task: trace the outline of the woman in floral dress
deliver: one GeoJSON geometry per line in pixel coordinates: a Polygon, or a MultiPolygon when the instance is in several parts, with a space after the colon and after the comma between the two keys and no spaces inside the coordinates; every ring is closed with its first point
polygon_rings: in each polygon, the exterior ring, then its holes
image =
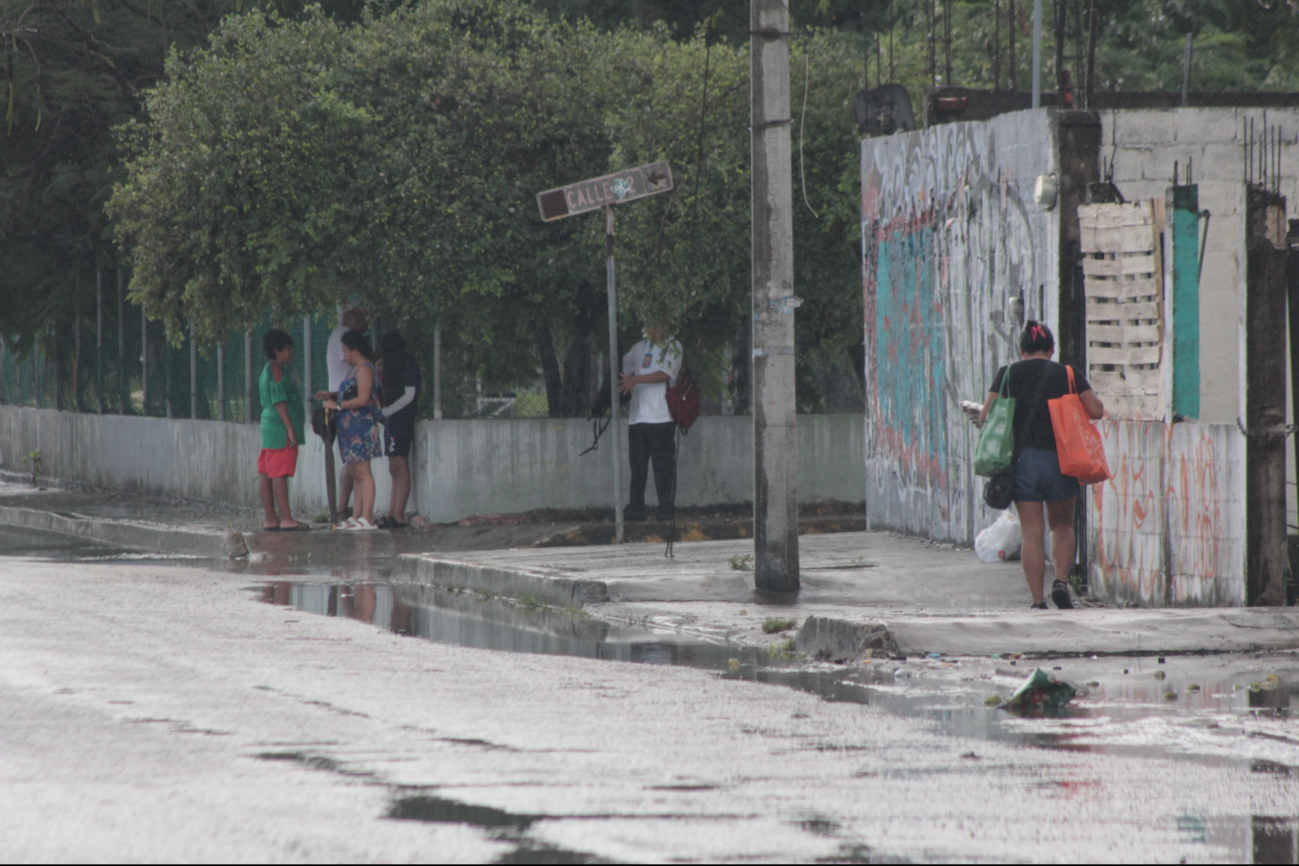
{"type": "Polygon", "coordinates": [[[376,495],[375,483],[370,464],[372,459],[382,456],[382,439],[379,426],[381,416],[378,377],[373,361],[373,350],[363,333],[353,330],[342,336],[343,357],[352,367],[339,386],[339,391],[323,403],[326,408],[339,410],[336,418],[337,438],[343,463],[351,467],[356,491],[352,518],[336,527],[343,530],[360,531],[374,530],[373,511],[376,495]]]}

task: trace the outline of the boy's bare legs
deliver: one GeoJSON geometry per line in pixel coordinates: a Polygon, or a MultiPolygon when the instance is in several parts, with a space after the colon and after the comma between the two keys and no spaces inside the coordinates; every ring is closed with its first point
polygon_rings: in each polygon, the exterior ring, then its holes
{"type": "Polygon", "coordinates": [[[1043,503],[1039,502],[1016,501],[1015,506],[1022,529],[1021,563],[1033,604],[1044,603],[1044,576],[1045,572],[1044,525],[1043,503]]]}
{"type": "Polygon", "coordinates": [[[287,476],[272,479],[271,484],[274,497],[280,516],[279,525],[281,529],[295,530],[300,524],[292,518],[289,500],[289,480],[287,476]]]}
{"type": "Polygon", "coordinates": [[[408,502],[411,485],[409,457],[391,456],[388,459],[391,479],[392,479],[388,517],[399,523],[407,523],[405,509],[408,502]]]}
{"type": "Polygon", "coordinates": [[[272,480],[264,473],[259,473],[259,492],[264,511],[264,518],[263,529],[277,529],[280,525],[280,519],[276,512],[272,480]]]}

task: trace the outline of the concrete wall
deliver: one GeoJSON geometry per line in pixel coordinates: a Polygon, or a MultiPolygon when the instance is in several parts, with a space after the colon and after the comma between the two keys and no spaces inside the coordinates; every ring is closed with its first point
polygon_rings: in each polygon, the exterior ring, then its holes
{"type": "MultiPolygon", "coordinates": [[[[1199,297],[1200,421],[1234,424],[1237,417],[1245,419],[1245,309],[1246,287],[1245,219],[1246,140],[1248,123],[1253,122],[1255,139],[1262,137],[1264,126],[1281,128],[1281,167],[1280,190],[1287,199],[1290,219],[1299,216],[1299,108],[1202,108],[1108,111],[1100,112],[1103,131],[1102,155],[1113,161],[1114,181],[1128,200],[1162,198],[1172,181],[1176,161],[1181,183],[1187,183],[1188,166],[1199,191],[1199,208],[1210,211],[1199,297]]],[[[1287,524],[1299,526],[1299,505],[1294,484],[1287,484],[1287,524]]],[[[1286,446],[1287,479],[1295,479],[1294,448],[1286,446]]],[[[1294,405],[1289,406],[1287,423],[1295,422],[1294,405]]],[[[1256,156],[1255,177],[1262,180],[1256,156]]],[[[1294,383],[1287,383],[1288,402],[1294,383]]]]}
{"type": "Polygon", "coordinates": [[[1056,325],[1058,317],[1059,214],[1032,201],[1036,177],[1057,172],[1057,117],[1041,109],[1003,115],[988,121],[944,125],[918,132],[862,141],[862,202],[866,367],[867,525],[967,543],[996,516],[982,505],[982,482],[973,476],[971,462],[976,432],[959,410],[961,400],[983,401],[997,367],[1017,359],[1018,323],[1006,317],[1008,299],[1023,294],[1026,316],[1056,325]]]}
{"type": "Polygon", "coordinates": [[[1099,425],[1113,478],[1089,489],[1087,518],[1089,582],[1097,597],[1147,606],[1241,605],[1245,603],[1245,440],[1233,424],[1179,423],[1104,420],[1099,425]]]}
{"type": "MultiPolygon", "coordinates": [[[[0,467],[19,472],[26,451],[40,448],[47,477],[254,507],[259,506],[255,468],[259,445],[258,428],[245,424],[81,414],[0,405],[0,467]]],[[[523,419],[517,420],[420,422],[413,458],[414,487],[412,508],[441,523],[475,514],[520,512],[541,508],[611,507],[610,434],[606,433],[599,451],[579,456],[591,443],[591,424],[576,419],[523,419]]],[[[707,506],[752,500],[752,419],[747,417],[704,416],[681,441],[678,504],[707,506]]],[[[804,502],[827,500],[861,501],[865,484],[863,418],[859,415],[799,416],[799,499],[804,502]]],[[[325,510],[323,445],[310,431],[291,490],[294,507],[308,514],[325,510]]],[[[378,510],[385,510],[389,491],[386,461],[377,459],[378,510]]],[[[656,502],[651,478],[647,500],[656,502]]],[[[623,466],[624,494],[630,472],[623,466]]]]}
{"type": "Polygon", "coordinates": [[[1177,162],[1181,183],[1187,183],[1188,166],[1199,189],[1199,207],[1211,211],[1200,284],[1201,421],[1226,423],[1244,416],[1244,307],[1246,272],[1245,251],[1245,129],[1252,118],[1256,137],[1261,136],[1264,125],[1282,127],[1282,194],[1288,198],[1291,218],[1299,216],[1299,116],[1299,108],[1252,109],[1190,108],[1182,109],[1102,111],[1102,155],[1113,162],[1114,181],[1127,200],[1164,199],[1177,162]]]}

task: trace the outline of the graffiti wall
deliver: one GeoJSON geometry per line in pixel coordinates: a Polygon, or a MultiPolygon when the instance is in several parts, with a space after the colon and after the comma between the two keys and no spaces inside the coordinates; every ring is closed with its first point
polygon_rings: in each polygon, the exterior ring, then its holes
{"type": "Polygon", "coordinates": [[[1056,326],[1058,214],[1032,201],[1036,177],[1052,173],[1057,149],[1049,111],[1024,111],[974,123],[940,125],[918,132],[862,141],[862,209],[866,387],[867,525],[966,543],[996,516],[982,505],[982,480],[973,476],[970,463],[977,433],[960,410],[961,400],[983,402],[997,367],[1017,359],[1018,308],[1011,299],[1022,299],[1024,315],[1056,326]]]}
{"type": "Polygon", "coordinates": [[[1113,478],[1088,490],[1088,545],[1089,581],[1094,594],[1107,600],[1151,606],[1235,606],[1245,602],[1245,441],[1233,424],[1144,422],[1106,420],[1099,423],[1113,478]]]}

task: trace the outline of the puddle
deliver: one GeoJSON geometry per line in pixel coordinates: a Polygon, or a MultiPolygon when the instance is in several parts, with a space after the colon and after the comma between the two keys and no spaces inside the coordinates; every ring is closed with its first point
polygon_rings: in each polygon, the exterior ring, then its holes
{"type": "Polygon", "coordinates": [[[1011,661],[985,658],[889,660],[843,666],[804,663],[793,656],[687,636],[671,630],[615,624],[548,607],[525,604],[429,585],[365,583],[317,585],[279,581],[258,588],[262,601],[310,613],[353,618],[401,634],[463,647],[701,668],[722,676],[793,688],[820,696],[823,700],[871,705],[895,715],[924,719],[944,734],[1056,749],[1180,757],[1212,762],[1262,762],[1299,771],[1299,735],[1290,720],[1291,683],[1299,683],[1299,657],[1286,653],[1265,659],[1242,656],[1170,657],[1165,665],[1152,658],[1121,658],[1011,661]],[[1016,716],[984,703],[994,693],[1005,699],[1038,665],[1079,687],[1080,697],[1053,716],[1016,716]]]}

